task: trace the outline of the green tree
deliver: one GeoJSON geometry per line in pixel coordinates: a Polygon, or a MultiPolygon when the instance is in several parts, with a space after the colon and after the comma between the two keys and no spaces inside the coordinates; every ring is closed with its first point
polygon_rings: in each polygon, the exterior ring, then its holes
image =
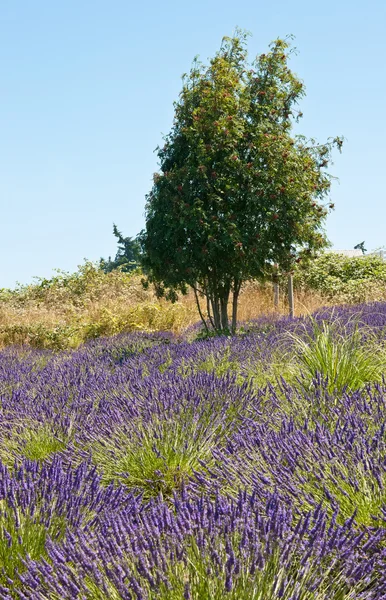
{"type": "Polygon", "coordinates": [[[238,31],[236,37],[223,39],[220,49],[206,67],[195,58],[189,75],[185,74],[179,101],[174,103],[175,115],[172,131],[164,138],[165,146],[157,149],[161,172],[154,174],[152,191],[147,195],[146,214],[146,229],[139,235],[144,257],[142,263],[149,281],[155,283],[158,294],[175,300],[178,292],[186,293],[189,286],[194,290],[201,318],[206,323],[199,306],[199,297],[206,296],[208,317],[213,328],[218,331],[229,330],[228,302],[232,293],[232,333],[236,327],[238,299],[242,282],[262,278],[270,272],[274,263],[288,271],[301,256],[310,254],[326,245],[323,226],[327,211],[334,206],[325,201],[331,185],[331,178],[325,170],[330,161],[333,144],[341,148],[342,138],[336,138],[321,145],[302,136],[291,135],[293,121],[302,115],[294,109],[304,94],[303,84],[288,68],[287,61],[291,52],[288,39],[273,41],[268,52],[257,57],[249,66],[247,62],[246,43],[247,34],[238,31]]]}
{"type": "Polygon", "coordinates": [[[118,240],[118,250],[113,261],[110,256],[107,262],[104,258],[100,259],[100,266],[103,271],[107,273],[119,268],[124,272],[128,272],[139,266],[140,258],[140,244],[136,238],[128,237],[124,237],[115,224],[113,224],[113,234],[118,240]]]}
{"type": "Polygon", "coordinates": [[[353,249],[357,249],[361,250],[363,255],[367,252],[367,251],[365,247],[364,248],[365,242],[364,240],[363,242],[359,243],[353,247],[355,248],[353,249]]]}

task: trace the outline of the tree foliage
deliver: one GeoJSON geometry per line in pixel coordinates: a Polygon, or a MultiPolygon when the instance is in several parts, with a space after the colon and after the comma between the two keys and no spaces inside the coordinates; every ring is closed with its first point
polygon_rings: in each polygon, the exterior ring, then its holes
{"type": "Polygon", "coordinates": [[[293,121],[302,115],[295,109],[304,92],[304,85],[287,66],[290,50],[289,40],[278,39],[271,44],[268,52],[259,56],[248,66],[245,34],[239,31],[235,37],[223,39],[220,49],[206,67],[195,58],[189,75],[185,74],[179,100],[175,104],[174,124],[162,148],[157,148],[160,167],[160,172],[154,174],[154,184],[147,197],[146,212],[146,229],[140,236],[143,253],[143,266],[150,281],[155,283],[159,294],[175,300],[178,291],[185,293],[189,285],[195,292],[199,309],[198,295],[206,297],[209,320],[217,331],[228,329],[228,299],[233,294],[232,331],[236,326],[238,296],[242,283],[247,280],[264,278],[276,263],[281,270],[290,270],[296,260],[321,248],[326,244],[323,226],[327,211],[334,206],[326,201],[332,180],[326,171],[334,144],[341,148],[342,138],[336,138],[322,145],[292,133],[293,121]]]}
{"type": "Polygon", "coordinates": [[[111,256],[107,261],[102,258],[100,261],[100,265],[103,271],[106,273],[110,272],[118,268],[123,272],[127,272],[131,271],[139,266],[140,256],[140,246],[138,241],[136,238],[128,237],[124,237],[115,224],[113,224],[113,234],[118,240],[118,249],[114,260],[111,260],[111,256]]]}
{"type": "Polygon", "coordinates": [[[354,250],[355,249],[361,250],[363,255],[367,252],[367,251],[365,247],[365,241],[363,241],[354,246],[354,250]]]}

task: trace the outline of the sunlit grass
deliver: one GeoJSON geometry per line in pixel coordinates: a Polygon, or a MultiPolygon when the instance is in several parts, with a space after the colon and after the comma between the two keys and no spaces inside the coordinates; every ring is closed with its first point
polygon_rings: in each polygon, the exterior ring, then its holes
{"type": "Polygon", "coordinates": [[[169,497],[183,485],[195,470],[201,469],[201,462],[210,461],[212,448],[216,437],[219,433],[219,425],[211,427],[205,419],[196,419],[191,415],[176,415],[175,420],[155,420],[148,425],[138,424],[138,429],[117,429],[107,438],[97,440],[91,445],[92,459],[103,476],[104,483],[118,481],[142,493],[145,499],[161,494],[165,497],[169,497]]]}
{"type": "Polygon", "coordinates": [[[382,510],[386,502],[386,472],[375,473],[370,471],[361,463],[347,466],[336,460],[335,465],[324,464],[315,466],[314,472],[309,470],[301,472],[305,481],[300,487],[299,499],[305,495],[313,497],[315,503],[320,504],[329,509],[334,507],[339,510],[338,521],[342,524],[348,519],[355,515],[355,521],[359,526],[370,527],[383,525],[384,517],[382,510]]]}
{"type": "Polygon", "coordinates": [[[34,560],[46,556],[46,541],[48,537],[54,540],[62,540],[66,527],[66,521],[64,516],[44,514],[41,513],[40,506],[22,508],[16,504],[12,506],[3,499],[0,503],[0,581],[4,584],[8,583],[8,578],[14,579],[17,572],[22,572],[24,568],[23,561],[27,556],[34,560]]]}
{"type": "Polygon", "coordinates": [[[24,421],[21,420],[12,422],[11,427],[3,428],[2,434],[0,440],[0,460],[9,467],[12,468],[14,464],[20,463],[25,459],[37,461],[43,461],[64,450],[67,446],[69,441],[67,437],[64,433],[55,433],[54,429],[48,423],[44,424],[26,420],[24,421]]]}
{"type": "Polygon", "coordinates": [[[374,339],[364,339],[365,330],[361,330],[356,326],[352,331],[347,327],[341,328],[338,322],[334,323],[328,323],[324,321],[320,324],[313,320],[313,333],[288,334],[293,343],[293,349],[289,351],[293,372],[292,381],[301,380],[310,389],[314,381],[320,375],[325,383],[325,388],[329,393],[360,390],[367,383],[381,382],[386,369],[386,353],[382,345],[374,339]]]}
{"type": "MultiPolygon", "coordinates": [[[[195,298],[191,292],[173,304],[163,299],[158,299],[152,289],[144,290],[141,283],[142,275],[136,272],[126,273],[116,270],[106,274],[90,262],[85,262],[75,274],[60,273],[48,280],[41,279],[31,285],[21,286],[15,290],[0,290],[0,348],[12,344],[27,344],[34,347],[58,350],[77,347],[87,340],[123,332],[140,331],[167,331],[180,332],[199,321],[195,298]]],[[[240,322],[246,322],[265,314],[286,314],[288,310],[286,299],[283,295],[277,311],[273,304],[273,293],[271,284],[246,283],[241,292],[239,304],[238,318],[240,322]]],[[[297,314],[313,311],[326,303],[321,296],[311,291],[300,291],[296,292],[297,314]]],[[[205,315],[206,309],[203,302],[202,309],[205,315]]]]}

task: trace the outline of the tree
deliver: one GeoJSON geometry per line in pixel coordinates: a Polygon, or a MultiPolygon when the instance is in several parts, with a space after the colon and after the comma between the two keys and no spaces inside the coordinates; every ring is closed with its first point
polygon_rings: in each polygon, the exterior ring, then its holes
{"type": "Polygon", "coordinates": [[[112,261],[110,256],[107,262],[103,259],[100,260],[100,266],[104,272],[108,273],[118,268],[125,272],[129,272],[139,266],[140,258],[140,246],[138,240],[130,237],[124,237],[115,224],[113,224],[113,234],[118,240],[118,250],[114,260],[112,261]]]}
{"type": "Polygon", "coordinates": [[[296,260],[321,248],[326,244],[323,225],[330,203],[323,202],[328,194],[332,179],[324,169],[330,164],[332,145],[343,146],[340,137],[321,145],[302,136],[291,136],[292,122],[302,114],[294,109],[304,93],[303,83],[288,69],[289,40],[278,39],[271,44],[268,53],[258,56],[251,65],[247,65],[246,34],[238,31],[236,37],[223,39],[220,49],[207,67],[195,59],[189,75],[185,74],[179,101],[174,103],[175,115],[172,130],[164,139],[165,145],[157,149],[161,172],[154,174],[152,191],[147,195],[146,212],[146,228],[140,235],[143,257],[142,263],[148,280],[156,285],[157,293],[175,301],[178,292],[186,293],[189,286],[193,289],[202,321],[207,325],[199,304],[199,297],[206,297],[209,322],[217,332],[229,329],[228,302],[232,293],[232,333],[236,327],[238,299],[242,282],[262,278],[271,270],[274,263],[288,271],[296,260]]]}
{"type": "Polygon", "coordinates": [[[365,254],[367,250],[366,249],[364,246],[365,245],[365,241],[364,241],[354,246],[354,250],[355,249],[361,250],[363,255],[365,254]]]}

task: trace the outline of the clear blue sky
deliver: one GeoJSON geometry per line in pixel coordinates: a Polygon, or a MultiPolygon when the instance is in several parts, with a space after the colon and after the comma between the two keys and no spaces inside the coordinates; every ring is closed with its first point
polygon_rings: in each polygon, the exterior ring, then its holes
{"type": "Polygon", "coordinates": [[[327,233],[335,248],[346,249],[365,239],[368,250],[386,244],[385,148],[386,63],[386,4],[384,0],[342,1],[277,0],[273,2],[214,0],[177,1],[83,0],[51,1],[3,0],[0,4],[0,251],[1,255],[0,288],[30,282],[34,275],[49,277],[55,268],[73,271],[86,258],[93,260],[115,254],[116,246],[111,224],[115,222],[125,235],[134,236],[144,225],[145,194],[150,190],[157,159],[154,150],[172,125],[173,105],[181,88],[181,74],[189,70],[194,56],[198,54],[204,62],[216,52],[224,35],[232,35],[236,25],[253,33],[249,41],[250,58],[266,50],[270,40],[293,33],[299,53],[289,64],[305,82],[307,95],[301,106],[304,116],[299,131],[323,142],[328,136],[343,135],[348,139],[342,155],[337,154],[332,172],[341,180],[333,185],[331,197],[337,207],[327,222],[327,233]]]}

